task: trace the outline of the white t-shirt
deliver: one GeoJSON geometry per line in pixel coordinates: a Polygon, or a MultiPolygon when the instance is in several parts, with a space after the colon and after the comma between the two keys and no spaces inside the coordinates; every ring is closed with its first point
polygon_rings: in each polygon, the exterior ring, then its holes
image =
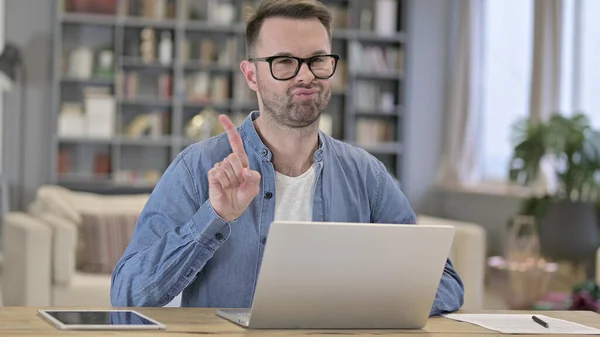
{"type": "Polygon", "coordinates": [[[315,180],[315,173],[314,166],[311,166],[306,172],[299,176],[295,177],[287,176],[276,172],[276,198],[275,221],[312,221],[313,188],[315,180]]]}

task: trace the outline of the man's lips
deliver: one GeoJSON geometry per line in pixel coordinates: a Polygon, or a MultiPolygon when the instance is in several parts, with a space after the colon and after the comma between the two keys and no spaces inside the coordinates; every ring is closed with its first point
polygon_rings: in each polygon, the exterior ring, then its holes
{"type": "Polygon", "coordinates": [[[318,93],[318,89],[297,89],[293,91],[292,90],[292,94],[297,96],[304,97],[311,97],[317,94],[318,93]]]}

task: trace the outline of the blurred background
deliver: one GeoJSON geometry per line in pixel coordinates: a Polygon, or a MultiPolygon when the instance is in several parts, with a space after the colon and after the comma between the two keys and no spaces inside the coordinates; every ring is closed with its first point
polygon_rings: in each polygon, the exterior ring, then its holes
{"type": "MultiPolygon", "coordinates": [[[[399,183],[422,222],[450,223],[459,229],[450,255],[465,281],[467,292],[466,308],[598,309],[596,253],[600,245],[597,210],[600,181],[600,69],[593,57],[600,54],[600,24],[591,14],[600,12],[599,0],[323,0],[333,14],[333,52],[342,56],[333,80],[334,91],[320,128],[334,137],[364,148],[382,161],[399,183]]],[[[138,215],[155,183],[178,153],[187,146],[222,132],[215,116],[226,112],[239,124],[257,106],[256,97],[246,84],[238,67],[244,56],[244,17],[257,0],[0,0],[0,55],[1,169],[0,177],[2,293],[5,305],[107,305],[111,270],[130,239],[138,215]]]]}

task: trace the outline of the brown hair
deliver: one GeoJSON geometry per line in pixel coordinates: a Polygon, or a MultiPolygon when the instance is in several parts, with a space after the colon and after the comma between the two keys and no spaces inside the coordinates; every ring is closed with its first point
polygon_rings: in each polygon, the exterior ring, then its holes
{"type": "Polygon", "coordinates": [[[247,21],[245,38],[247,57],[253,57],[254,50],[263,22],[270,17],[283,17],[295,19],[307,19],[316,18],[324,25],[331,40],[331,26],[332,16],[328,8],[319,1],[315,0],[262,0],[254,12],[252,11],[247,21]]]}

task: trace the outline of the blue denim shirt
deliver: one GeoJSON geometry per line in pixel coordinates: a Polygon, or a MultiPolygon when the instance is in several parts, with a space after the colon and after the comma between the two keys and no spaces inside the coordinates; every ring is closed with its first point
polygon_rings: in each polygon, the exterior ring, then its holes
{"type": "MultiPolygon", "coordinates": [[[[182,292],[182,307],[250,308],[269,227],[274,219],[275,207],[275,172],[271,160],[271,153],[261,140],[252,122],[260,113],[254,110],[238,129],[244,144],[251,168],[261,174],[262,179],[259,193],[242,216],[230,224],[217,215],[208,201],[207,171],[217,162],[221,161],[232,152],[226,133],[189,146],[181,152],[166,170],[150,196],[140,216],[130,244],[117,264],[112,275],[111,298],[113,306],[163,306],[182,292]]],[[[415,224],[416,216],[398,185],[382,163],[362,149],[346,144],[320,132],[319,145],[314,157],[316,179],[314,188],[313,221],[415,224]]],[[[463,304],[464,288],[461,280],[448,259],[430,315],[458,310],[463,304]]]]}

